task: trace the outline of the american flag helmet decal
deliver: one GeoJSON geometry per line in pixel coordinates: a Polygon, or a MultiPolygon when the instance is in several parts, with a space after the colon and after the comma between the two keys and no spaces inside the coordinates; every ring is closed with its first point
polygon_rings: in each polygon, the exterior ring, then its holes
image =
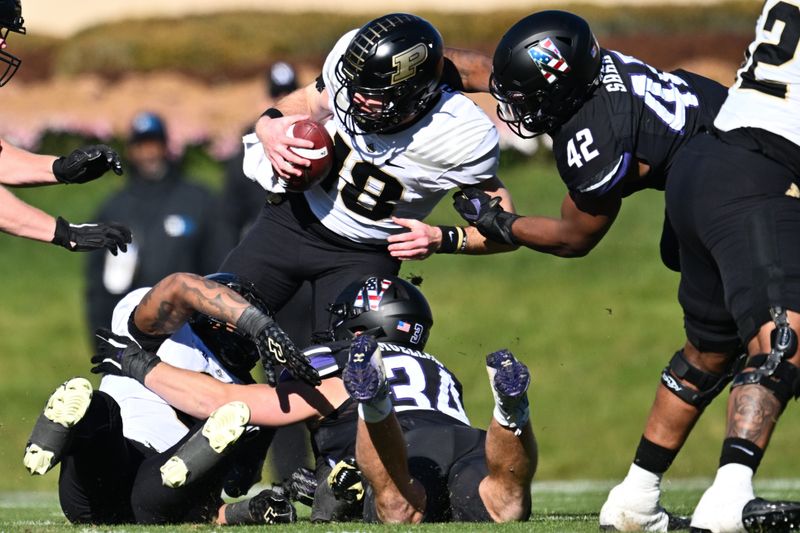
{"type": "Polygon", "coordinates": [[[546,81],[551,84],[557,81],[560,75],[570,72],[570,67],[554,42],[549,38],[545,38],[528,49],[528,54],[536,65],[546,81]]]}
{"type": "Polygon", "coordinates": [[[384,293],[392,284],[392,281],[387,279],[380,279],[376,277],[371,277],[366,280],[363,286],[362,290],[358,291],[353,305],[356,308],[368,309],[373,311],[378,309],[384,293]]]}

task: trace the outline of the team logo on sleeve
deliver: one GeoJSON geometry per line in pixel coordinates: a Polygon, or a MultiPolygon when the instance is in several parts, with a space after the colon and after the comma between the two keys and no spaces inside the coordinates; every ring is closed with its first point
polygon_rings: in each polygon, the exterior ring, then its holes
{"type": "Polygon", "coordinates": [[[553,41],[549,38],[545,38],[532,47],[528,49],[528,53],[547,82],[552,84],[559,78],[560,74],[566,73],[570,71],[570,67],[553,41]]]}

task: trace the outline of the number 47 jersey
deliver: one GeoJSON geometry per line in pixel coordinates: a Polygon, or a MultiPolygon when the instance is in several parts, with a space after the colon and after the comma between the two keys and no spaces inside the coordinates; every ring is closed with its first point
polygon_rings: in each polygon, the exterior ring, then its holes
{"type": "Polygon", "coordinates": [[[684,71],[663,72],[633,57],[614,51],[602,50],[602,84],[571,118],[551,134],[559,173],[572,194],[600,197],[609,194],[623,197],[645,188],[664,189],[667,172],[678,149],[703,128],[710,128],[726,94],[726,89],[715,81],[684,71]],[[634,181],[623,179],[639,160],[651,167],[645,178],[634,181]]]}

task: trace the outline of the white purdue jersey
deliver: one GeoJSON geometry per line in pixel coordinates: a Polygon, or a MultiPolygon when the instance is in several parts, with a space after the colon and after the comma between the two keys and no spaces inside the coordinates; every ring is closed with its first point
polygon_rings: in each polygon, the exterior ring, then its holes
{"type": "MultiPolygon", "coordinates": [[[[388,235],[408,231],[392,222],[391,217],[424,219],[447,192],[453,188],[474,185],[496,176],[499,153],[499,135],[493,123],[475,103],[462,94],[445,88],[441,97],[428,113],[404,130],[389,134],[348,135],[335,111],[334,98],[347,99],[335,75],[337,64],[357,30],[353,30],[342,37],[327,57],[323,70],[323,78],[333,116],[324,125],[334,138],[338,176],[332,176],[304,193],[311,210],[323,225],[337,234],[359,243],[384,244],[388,235]]],[[[251,134],[243,139],[245,146],[244,173],[272,192],[283,192],[255,135],[251,134]]]]}
{"type": "Polygon", "coordinates": [[[736,82],[730,89],[727,97],[714,123],[719,130],[728,131],[742,127],[759,128],[779,135],[800,146],[800,54],[798,48],[800,37],[800,0],[767,0],[756,25],[755,39],[748,47],[745,63],[738,72],[736,82]]]}
{"type": "MultiPolygon", "coordinates": [[[[139,442],[161,452],[173,446],[187,433],[188,429],[178,418],[175,410],[157,395],[132,378],[108,375],[101,380],[100,390],[110,395],[119,405],[123,422],[123,433],[125,437],[139,442]]],[[[186,323],[161,345],[157,353],[163,361],[177,367],[208,374],[225,383],[239,383],[238,379],[229,374],[186,323]]],[[[150,288],[142,288],[131,292],[118,303],[114,310],[112,320],[112,331],[116,334],[131,337],[128,327],[129,316],[150,288]]]]}

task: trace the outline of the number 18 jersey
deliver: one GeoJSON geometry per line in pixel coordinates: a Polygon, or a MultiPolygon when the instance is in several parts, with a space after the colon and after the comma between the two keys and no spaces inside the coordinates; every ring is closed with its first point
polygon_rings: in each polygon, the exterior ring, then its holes
{"type": "Polygon", "coordinates": [[[444,87],[441,97],[425,114],[407,127],[392,133],[349,136],[335,110],[334,99],[338,97],[342,107],[347,108],[347,97],[335,75],[338,62],[357,30],[353,30],[340,39],[329,54],[324,65],[322,76],[333,115],[325,127],[333,134],[336,158],[334,171],[320,184],[304,193],[313,214],[329,229],[356,242],[385,245],[386,236],[407,230],[391,222],[391,217],[424,219],[446,193],[453,188],[474,185],[496,176],[499,153],[499,135],[493,123],[477,105],[462,94],[444,87]]]}
{"type": "Polygon", "coordinates": [[[602,84],[572,117],[552,133],[554,153],[560,175],[572,194],[598,197],[610,194],[623,197],[645,188],[664,189],[666,176],[675,153],[701,128],[710,126],[725,96],[725,88],[716,82],[685,71],[663,72],[635,58],[615,51],[602,50],[602,84]],[[651,168],[646,177],[636,182],[624,182],[625,173],[640,160],[651,168]]]}

